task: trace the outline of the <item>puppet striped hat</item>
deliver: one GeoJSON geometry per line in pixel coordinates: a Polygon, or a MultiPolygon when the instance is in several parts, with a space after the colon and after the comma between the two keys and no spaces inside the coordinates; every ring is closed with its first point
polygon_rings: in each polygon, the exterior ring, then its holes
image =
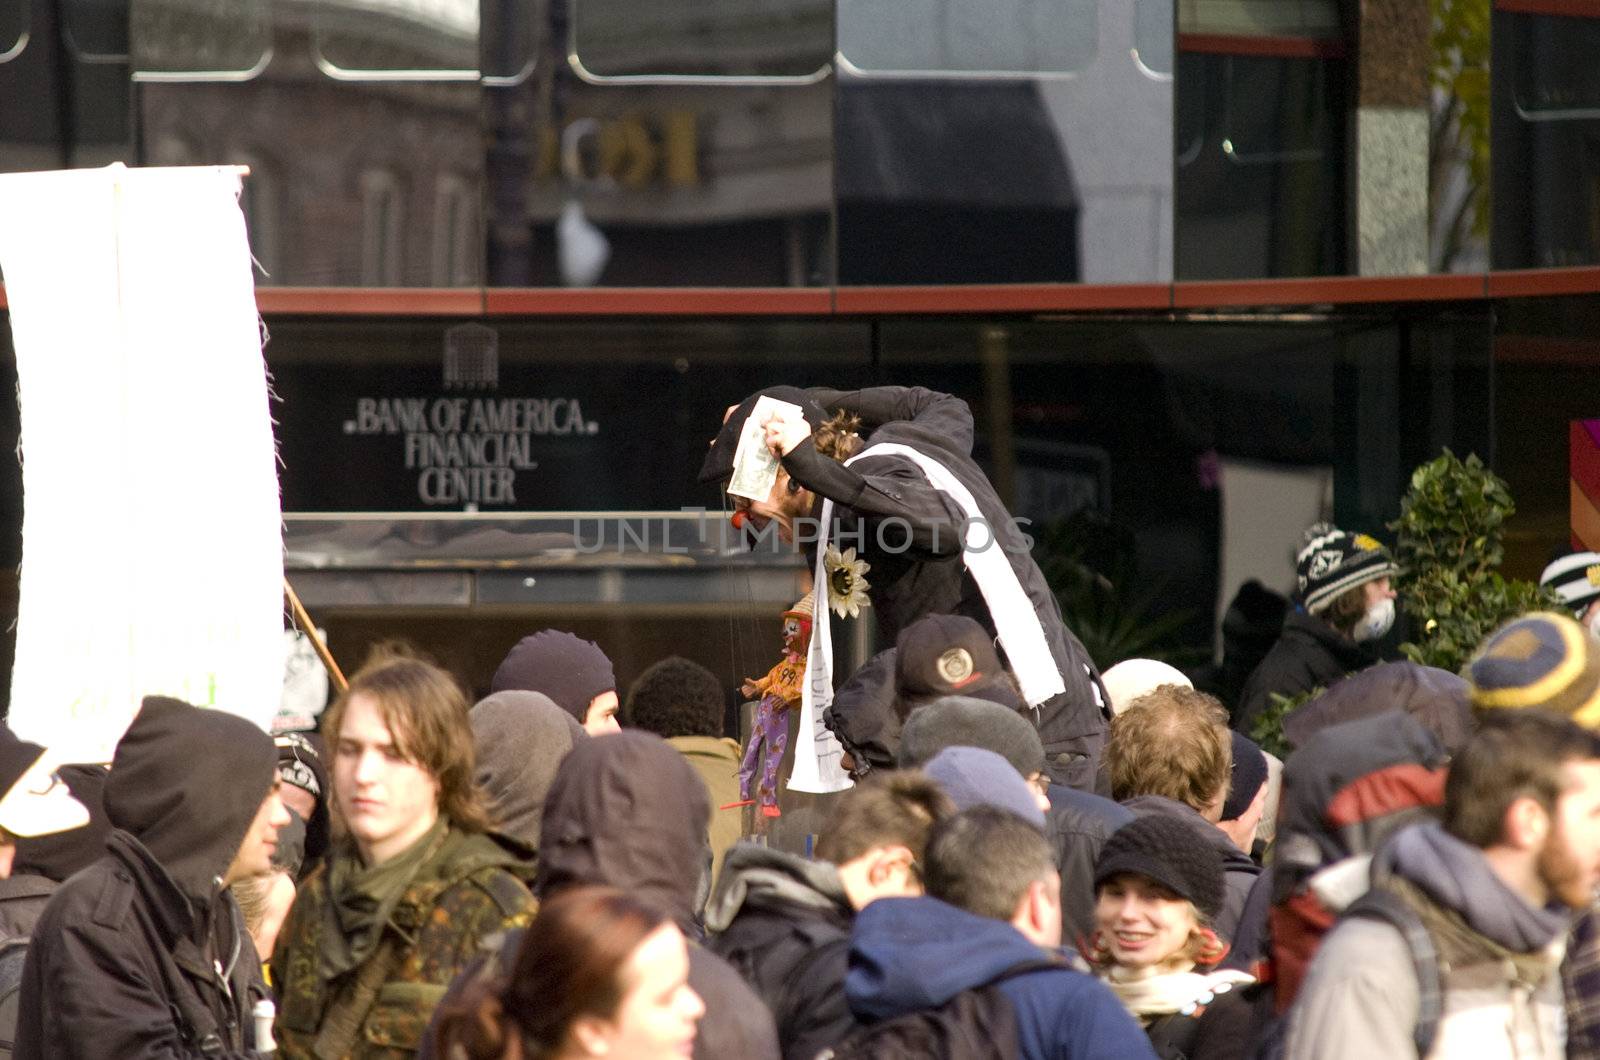
{"type": "Polygon", "coordinates": [[[1510,622],[1491,636],[1468,663],[1464,675],[1471,685],[1474,707],[1489,709],[1536,708],[1569,716],[1578,724],[1591,729],[1600,729],[1600,640],[1567,615],[1537,611],[1510,622]]]}

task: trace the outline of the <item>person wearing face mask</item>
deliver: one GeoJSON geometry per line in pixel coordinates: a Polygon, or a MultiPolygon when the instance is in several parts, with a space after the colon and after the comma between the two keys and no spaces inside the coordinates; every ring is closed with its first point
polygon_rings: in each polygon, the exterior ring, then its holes
{"type": "Polygon", "coordinates": [[[1234,729],[1249,734],[1256,719],[1273,704],[1272,695],[1292,696],[1329,686],[1345,676],[1381,661],[1373,646],[1394,627],[1397,599],[1390,580],[1399,572],[1391,553],[1368,534],[1351,534],[1323,522],[1309,528],[1297,557],[1296,605],[1286,616],[1281,636],[1246,683],[1231,721],[1234,729]]]}
{"type": "Polygon", "coordinates": [[[1577,621],[1593,633],[1600,635],[1600,553],[1586,551],[1573,553],[1552,561],[1541,574],[1540,586],[1556,593],[1577,621]]]}

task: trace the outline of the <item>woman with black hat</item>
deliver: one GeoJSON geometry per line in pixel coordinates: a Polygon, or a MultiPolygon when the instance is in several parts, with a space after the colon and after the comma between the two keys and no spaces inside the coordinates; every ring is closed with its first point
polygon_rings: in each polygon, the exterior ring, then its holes
{"type": "Polygon", "coordinates": [[[1223,864],[1217,850],[1176,819],[1151,814],[1123,826],[1106,841],[1095,867],[1095,930],[1083,948],[1092,967],[1145,1028],[1157,1055],[1166,1058],[1195,1057],[1205,1036],[1206,1005],[1254,979],[1241,971],[1214,970],[1228,950],[1210,925],[1224,898],[1223,864]]]}

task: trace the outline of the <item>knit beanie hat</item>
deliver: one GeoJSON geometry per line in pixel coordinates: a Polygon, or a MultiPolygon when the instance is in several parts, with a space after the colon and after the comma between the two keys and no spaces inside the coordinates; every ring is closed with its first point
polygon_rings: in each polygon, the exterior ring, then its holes
{"type": "Polygon", "coordinates": [[[495,672],[491,684],[491,694],[506,691],[526,691],[543,693],[583,724],[593,698],[617,688],[612,663],[599,647],[566,631],[547,629],[524,638],[512,648],[495,672]]]}
{"type": "Polygon", "coordinates": [[[1595,600],[1600,599],[1600,553],[1588,551],[1570,554],[1551,562],[1541,574],[1540,585],[1555,591],[1576,616],[1580,616],[1595,600]]]}
{"type": "Polygon", "coordinates": [[[1042,830],[1045,826],[1045,818],[1028,784],[1010,763],[994,752],[974,747],[949,747],[937,753],[923,768],[923,773],[941,788],[960,811],[979,805],[988,805],[1012,812],[1042,830]]]}
{"type": "Polygon", "coordinates": [[[1234,730],[1231,734],[1232,740],[1232,772],[1230,790],[1221,812],[1220,821],[1235,821],[1243,815],[1268,779],[1268,764],[1265,756],[1258,744],[1234,730]]]}
{"type": "Polygon", "coordinates": [[[1300,598],[1309,612],[1318,613],[1349,589],[1380,578],[1393,576],[1399,572],[1391,554],[1375,539],[1365,534],[1351,535],[1326,523],[1317,523],[1306,531],[1303,545],[1297,556],[1297,585],[1300,598]]]}
{"type": "Polygon", "coordinates": [[[1031,723],[1019,713],[989,701],[957,696],[947,696],[915,711],[907,718],[901,734],[896,763],[901,768],[918,768],[947,747],[960,746],[983,748],[1002,755],[1024,779],[1045,769],[1045,754],[1040,737],[1031,723]]]}
{"type": "Polygon", "coordinates": [[[1120,828],[1105,841],[1095,866],[1094,885],[1097,891],[1104,882],[1118,875],[1130,873],[1146,877],[1192,903],[1206,918],[1214,918],[1222,907],[1225,891],[1223,862],[1216,848],[1199,835],[1194,827],[1177,818],[1160,814],[1139,817],[1120,828]]]}
{"type": "Polygon", "coordinates": [[[1590,729],[1600,728],[1600,640],[1569,616],[1548,612],[1535,612],[1510,622],[1488,638],[1467,665],[1464,674],[1472,687],[1473,705],[1479,709],[1532,707],[1570,716],[1575,723],[1590,729]]]}

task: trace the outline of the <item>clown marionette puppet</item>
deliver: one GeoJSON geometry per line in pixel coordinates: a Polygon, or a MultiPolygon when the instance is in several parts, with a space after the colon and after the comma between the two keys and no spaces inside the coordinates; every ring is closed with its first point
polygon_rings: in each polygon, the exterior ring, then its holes
{"type": "Polygon", "coordinates": [[[788,711],[800,702],[813,620],[813,593],[809,593],[791,609],[783,613],[784,658],[761,679],[745,679],[741,686],[742,693],[750,698],[760,697],[739,774],[742,799],[758,801],[762,817],[780,817],[777,801],[778,774],[788,738],[788,711]],[[759,763],[760,783],[755,783],[759,763]]]}

